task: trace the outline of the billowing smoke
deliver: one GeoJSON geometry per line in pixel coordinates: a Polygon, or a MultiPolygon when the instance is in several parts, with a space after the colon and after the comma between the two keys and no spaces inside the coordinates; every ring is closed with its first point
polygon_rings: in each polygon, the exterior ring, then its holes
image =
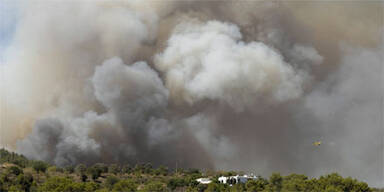
{"type": "Polygon", "coordinates": [[[253,1],[85,1],[80,0],[67,2],[49,1],[19,2],[20,16],[12,42],[5,52],[6,63],[1,92],[2,125],[6,136],[0,140],[29,157],[48,161],[61,166],[79,163],[129,163],[150,162],[156,165],[195,167],[211,169],[240,170],[266,176],[276,170],[285,174],[296,172],[313,176],[333,172],[362,179],[374,186],[383,186],[383,77],[382,63],[383,41],[381,20],[383,4],[379,2],[275,2],[253,1]],[[322,145],[316,148],[311,142],[322,140],[322,145]]]}
{"type": "Polygon", "coordinates": [[[121,59],[117,58],[113,58],[106,61],[100,66],[96,67],[95,72],[91,80],[94,90],[94,94],[97,100],[105,108],[105,112],[98,114],[93,111],[89,111],[78,117],[64,117],[61,115],[37,121],[32,133],[27,139],[23,140],[18,144],[23,153],[30,157],[50,160],[59,165],[71,164],[77,162],[85,157],[91,161],[96,161],[102,157],[116,161],[122,161],[117,154],[124,154],[127,158],[132,157],[156,144],[162,140],[162,137],[168,137],[169,126],[167,120],[161,119],[167,107],[168,91],[166,90],[156,72],[152,69],[144,62],[138,62],[130,66],[123,63],[121,59]],[[115,146],[114,152],[110,152],[111,156],[106,155],[100,151],[105,147],[111,146],[115,146]],[[43,151],[44,156],[38,151],[43,151]]]}
{"type": "MultiPolygon", "coordinates": [[[[258,102],[280,102],[296,98],[300,96],[302,92],[302,83],[305,78],[300,76],[300,71],[295,71],[291,65],[285,62],[282,56],[272,48],[261,42],[256,42],[244,43],[241,39],[242,36],[238,27],[234,25],[215,21],[211,21],[203,24],[198,24],[184,23],[175,27],[175,31],[168,41],[168,45],[164,52],[158,55],[155,60],[156,66],[160,71],[165,72],[165,79],[167,86],[172,92],[172,97],[179,97],[191,104],[204,99],[217,100],[227,104],[238,110],[243,110],[244,107],[252,107],[258,102]]],[[[315,51],[316,56],[321,59],[315,51]]]]}

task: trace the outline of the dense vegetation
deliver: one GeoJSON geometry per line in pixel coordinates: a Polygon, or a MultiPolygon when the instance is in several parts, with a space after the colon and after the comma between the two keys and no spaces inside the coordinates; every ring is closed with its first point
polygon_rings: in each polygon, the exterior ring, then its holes
{"type": "Polygon", "coordinates": [[[348,177],[344,178],[339,175],[334,173],[318,178],[309,178],[304,175],[293,174],[286,176],[282,176],[277,173],[272,174],[268,179],[260,177],[256,180],[251,180],[244,184],[238,184],[231,186],[225,184],[221,184],[216,180],[219,176],[224,175],[228,176],[238,174],[235,172],[213,172],[211,171],[204,173],[197,169],[179,169],[175,171],[171,171],[166,167],[162,166],[155,168],[149,163],[143,164],[138,164],[134,166],[126,165],[122,166],[114,164],[108,165],[99,163],[88,167],[81,164],[76,166],[60,167],[52,166],[44,162],[29,160],[23,156],[0,149],[0,191],[55,191],[59,192],[68,191],[74,192],[81,191],[96,191],[100,192],[109,191],[206,191],[275,191],[286,192],[301,191],[316,192],[320,191],[335,192],[346,192],[350,191],[359,192],[369,192],[374,190],[369,188],[367,184],[348,177]],[[195,180],[201,177],[209,177],[214,181],[207,185],[200,184],[195,180]]]}

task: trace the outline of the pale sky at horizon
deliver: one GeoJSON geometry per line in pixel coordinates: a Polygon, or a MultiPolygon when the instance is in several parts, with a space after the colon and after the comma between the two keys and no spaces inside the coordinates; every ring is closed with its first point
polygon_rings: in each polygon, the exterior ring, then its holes
{"type": "Polygon", "coordinates": [[[11,42],[14,33],[16,29],[16,26],[18,18],[18,7],[19,1],[15,0],[0,0],[0,64],[3,64],[4,62],[5,53],[4,52],[11,42]]]}

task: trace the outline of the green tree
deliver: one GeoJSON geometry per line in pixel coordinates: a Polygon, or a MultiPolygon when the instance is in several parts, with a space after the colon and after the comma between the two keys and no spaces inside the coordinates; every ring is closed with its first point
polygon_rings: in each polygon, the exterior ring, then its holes
{"type": "Polygon", "coordinates": [[[220,185],[216,183],[212,182],[208,184],[206,189],[203,191],[208,192],[219,192],[220,190],[220,185]]]}
{"type": "Polygon", "coordinates": [[[164,183],[157,181],[151,181],[145,185],[142,190],[146,192],[161,192],[166,191],[166,188],[164,183]]]}
{"type": "Polygon", "coordinates": [[[0,178],[0,190],[1,192],[7,190],[5,189],[5,185],[4,180],[3,182],[0,178]]]}
{"type": "Polygon", "coordinates": [[[321,176],[317,181],[318,188],[324,191],[344,190],[343,189],[343,179],[340,175],[336,173],[332,173],[325,176],[321,176]]]}
{"type": "Polygon", "coordinates": [[[56,172],[63,173],[64,171],[65,170],[61,167],[56,167],[56,172]]]}
{"type": "Polygon", "coordinates": [[[120,191],[128,192],[132,192],[137,190],[137,184],[135,183],[131,180],[125,179],[126,180],[121,180],[115,184],[114,183],[113,190],[111,191],[122,192],[120,191]]]}
{"type": "Polygon", "coordinates": [[[85,174],[82,174],[80,177],[82,182],[86,182],[88,178],[89,177],[85,174]]]}
{"type": "Polygon", "coordinates": [[[191,168],[184,171],[185,174],[197,174],[201,175],[201,173],[199,169],[193,168],[191,168]]]}
{"type": "Polygon", "coordinates": [[[18,192],[23,191],[22,186],[20,185],[11,185],[8,190],[10,192],[18,192]]]}
{"type": "Polygon", "coordinates": [[[146,163],[143,168],[143,173],[150,174],[153,172],[153,167],[151,163],[146,163]]]}
{"type": "Polygon", "coordinates": [[[16,153],[12,152],[10,152],[4,149],[0,149],[0,164],[5,163],[10,163],[15,164],[21,167],[24,167],[30,164],[32,164],[33,161],[29,160],[25,157],[16,153]]]}
{"type": "Polygon", "coordinates": [[[298,191],[307,191],[309,190],[306,182],[308,178],[304,175],[292,174],[291,175],[284,177],[282,184],[282,190],[283,192],[298,191]]]}
{"type": "Polygon", "coordinates": [[[140,174],[144,172],[142,172],[143,168],[143,164],[136,164],[134,168],[133,167],[133,172],[136,174],[140,174]]]}
{"type": "Polygon", "coordinates": [[[66,172],[70,174],[74,173],[75,169],[74,166],[66,166],[65,169],[66,172]]]}
{"type": "Polygon", "coordinates": [[[49,191],[54,192],[73,191],[73,185],[72,187],[73,182],[71,179],[60,177],[52,177],[50,178],[49,178],[42,184],[38,187],[38,191],[41,192],[45,192],[49,191]]]}
{"type": "Polygon", "coordinates": [[[167,183],[167,187],[172,190],[174,190],[178,187],[188,186],[187,185],[189,184],[182,178],[174,177],[176,178],[171,178],[167,183]]]}
{"type": "Polygon", "coordinates": [[[155,170],[154,171],[155,174],[158,175],[166,176],[168,173],[168,168],[165,166],[162,165],[160,166],[155,170]]]}
{"type": "Polygon", "coordinates": [[[118,183],[120,179],[118,177],[114,176],[109,176],[106,178],[105,185],[108,189],[112,189],[115,183],[116,185],[117,181],[118,183]]]}
{"type": "Polygon", "coordinates": [[[120,173],[119,172],[121,171],[119,166],[116,164],[111,164],[108,168],[108,172],[114,174],[120,173]]]}
{"type": "Polygon", "coordinates": [[[128,164],[127,164],[123,166],[122,169],[122,173],[127,173],[127,174],[131,173],[132,169],[132,167],[128,164]]]}
{"type": "Polygon", "coordinates": [[[331,185],[328,186],[327,185],[324,191],[325,192],[343,192],[343,190],[338,187],[331,185]]]}
{"type": "Polygon", "coordinates": [[[107,173],[108,171],[108,166],[106,164],[102,163],[97,163],[92,167],[94,167],[100,170],[102,174],[103,173],[107,173]]]}
{"type": "Polygon", "coordinates": [[[15,182],[19,185],[20,185],[23,190],[24,191],[28,191],[26,192],[30,191],[30,189],[32,185],[34,180],[32,175],[29,173],[24,174],[26,175],[21,174],[17,177],[15,182]]]}
{"type": "Polygon", "coordinates": [[[101,175],[102,171],[103,170],[98,167],[94,166],[89,168],[88,168],[87,172],[88,170],[88,172],[91,176],[93,180],[94,180],[98,179],[101,175]]]}
{"type": "Polygon", "coordinates": [[[80,164],[76,166],[75,171],[77,174],[81,176],[82,175],[86,172],[87,169],[85,165],[84,164],[80,164]]]}
{"type": "Polygon", "coordinates": [[[283,178],[282,177],[279,173],[274,173],[270,176],[269,181],[269,183],[267,187],[266,187],[268,191],[272,191],[279,192],[281,191],[283,178]]]}
{"type": "Polygon", "coordinates": [[[370,189],[367,183],[363,182],[356,182],[356,183],[352,189],[351,191],[362,192],[372,192],[372,191],[371,187],[370,189]]]}
{"type": "Polygon", "coordinates": [[[231,176],[237,175],[238,174],[234,171],[226,171],[228,172],[224,172],[220,175],[228,177],[231,176]]]}
{"type": "Polygon", "coordinates": [[[85,182],[87,183],[83,183],[82,190],[85,192],[93,192],[99,188],[99,185],[94,182],[85,182]]]}
{"type": "Polygon", "coordinates": [[[47,172],[52,173],[57,172],[57,167],[55,166],[50,166],[47,168],[47,172]]]}
{"type": "Polygon", "coordinates": [[[48,192],[46,191],[55,192],[84,192],[82,191],[88,192],[92,192],[98,189],[99,186],[95,183],[93,182],[83,183],[79,183],[75,182],[71,179],[62,177],[53,177],[49,178],[42,184],[37,188],[37,191],[42,192],[48,192]]]}
{"type": "Polygon", "coordinates": [[[229,188],[230,191],[233,192],[242,192],[246,191],[245,185],[242,183],[238,183],[229,188]]]}
{"type": "Polygon", "coordinates": [[[40,172],[46,173],[45,172],[48,166],[45,162],[41,161],[35,161],[32,166],[35,171],[39,173],[40,172]]]}
{"type": "Polygon", "coordinates": [[[252,192],[257,192],[265,190],[268,184],[268,180],[265,179],[261,177],[260,177],[255,180],[248,180],[245,185],[247,191],[252,192]]]}
{"type": "Polygon", "coordinates": [[[95,191],[96,192],[110,192],[110,190],[106,188],[102,188],[95,191]]]}
{"type": "Polygon", "coordinates": [[[9,173],[16,175],[16,176],[23,173],[23,169],[22,171],[19,167],[15,166],[12,166],[8,168],[9,173]]]}

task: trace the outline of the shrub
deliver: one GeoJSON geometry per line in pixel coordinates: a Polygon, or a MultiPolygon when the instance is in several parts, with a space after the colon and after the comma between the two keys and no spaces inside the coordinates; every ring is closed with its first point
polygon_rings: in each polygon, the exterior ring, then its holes
{"type": "Polygon", "coordinates": [[[49,166],[47,169],[47,171],[53,173],[53,172],[57,172],[57,167],[55,166],[49,166]]]}
{"type": "Polygon", "coordinates": [[[87,175],[83,174],[79,177],[81,177],[81,181],[84,182],[86,182],[88,178],[87,175]]]}
{"type": "Polygon", "coordinates": [[[100,173],[107,173],[108,171],[108,166],[106,164],[102,163],[96,163],[93,167],[98,169],[102,172],[100,173]]]}
{"type": "Polygon", "coordinates": [[[119,183],[119,178],[118,178],[115,176],[108,176],[105,182],[105,186],[110,189],[112,189],[113,185],[117,183],[118,181],[119,183]]]}
{"type": "Polygon", "coordinates": [[[45,172],[48,166],[45,162],[41,161],[35,161],[32,166],[35,171],[38,172],[45,172]]]}
{"type": "Polygon", "coordinates": [[[209,184],[208,185],[205,191],[206,192],[213,192],[222,191],[220,189],[220,185],[216,183],[213,182],[209,184]]]}
{"type": "Polygon", "coordinates": [[[127,174],[131,173],[132,169],[132,168],[129,164],[125,164],[127,165],[124,165],[122,169],[122,173],[129,173],[127,174]]]}
{"type": "Polygon", "coordinates": [[[152,181],[148,183],[143,187],[143,191],[148,192],[161,192],[166,191],[166,188],[164,183],[157,181],[152,181]]]}
{"type": "Polygon", "coordinates": [[[94,182],[82,183],[78,183],[73,181],[72,179],[60,177],[52,177],[48,179],[45,182],[39,186],[37,190],[43,192],[49,191],[56,192],[71,191],[75,192],[79,191],[91,192],[97,190],[99,186],[95,183],[94,182]]]}
{"type": "Polygon", "coordinates": [[[75,169],[73,166],[67,166],[66,168],[65,166],[65,171],[70,174],[74,173],[75,169]]]}
{"type": "Polygon", "coordinates": [[[58,191],[56,192],[63,191],[73,191],[73,185],[72,187],[73,182],[71,179],[59,177],[52,177],[48,179],[42,184],[42,185],[38,187],[38,191],[44,192],[49,191],[58,191]]]}
{"type": "Polygon", "coordinates": [[[23,173],[23,169],[22,171],[19,167],[15,166],[11,166],[13,167],[9,167],[8,170],[10,173],[16,175],[16,176],[23,173]]]}
{"type": "Polygon", "coordinates": [[[56,172],[63,173],[64,171],[64,169],[60,167],[56,167],[56,172]]]}
{"type": "Polygon", "coordinates": [[[86,170],[90,173],[88,174],[91,174],[93,180],[94,180],[98,179],[101,175],[102,171],[103,170],[97,167],[91,167],[86,170]]]}
{"type": "Polygon", "coordinates": [[[120,169],[118,165],[114,164],[113,164],[109,166],[108,171],[109,173],[116,174],[120,172],[120,169]]]}
{"type": "Polygon", "coordinates": [[[30,189],[32,185],[34,180],[32,175],[28,173],[24,175],[22,174],[20,174],[16,179],[16,183],[21,186],[21,188],[25,191],[30,191],[30,189]]]}
{"type": "Polygon", "coordinates": [[[178,187],[182,187],[187,185],[188,183],[182,178],[172,178],[168,181],[167,186],[167,187],[171,189],[171,190],[175,190],[178,187]]]}
{"type": "Polygon", "coordinates": [[[168,173],[168,168],[167,167],[162,165],[163,166],[158,166],[160,167],[155,170],[154,171],[155,174],[157,175],[161,175],[166,176],[168,173]]]}
{"type": "Polygon", "coordinates": [[[124,179],[126,180],[122,180],[113,185],[113,191],[119,192],[123,191],[125,192],[129,192],[136,191],[137,190],[137,186],[132,180],[124,179]]]}
{"type": "Polygon", "coordinates": [[[86,171],[87,169],[85,165],[84,164],[80,164],[76,166],[75,171],[78,175],[83,175],[86,171]]]}
{"type": "Polygon", "coordinates": [[[251,180],[247,181],[247,183],[245,185],[247,191],[262,191],[267,187],[268,183],[269,182],[265,179],[261,177],[259,177],[259,178],[255,180],[251,180]]]}

